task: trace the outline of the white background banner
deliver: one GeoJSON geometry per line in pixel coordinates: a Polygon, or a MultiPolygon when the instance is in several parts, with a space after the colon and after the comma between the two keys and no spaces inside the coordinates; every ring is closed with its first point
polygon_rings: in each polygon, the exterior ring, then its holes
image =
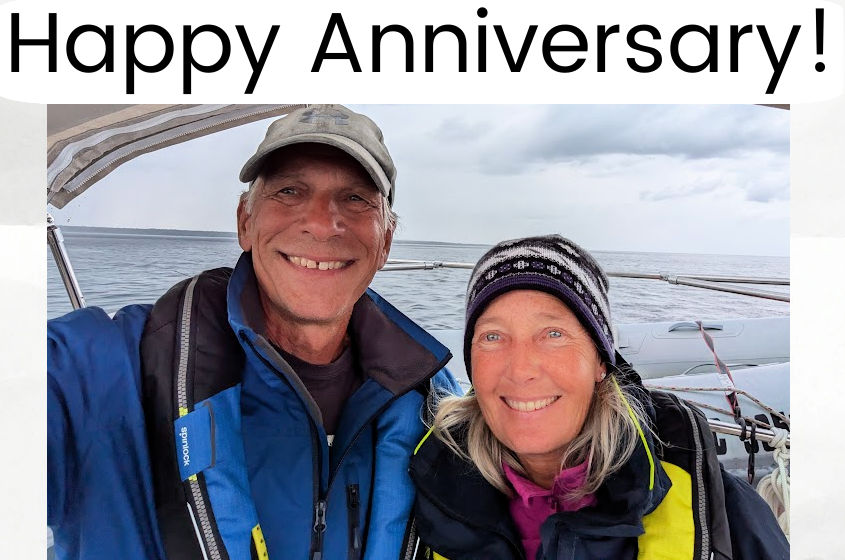
{"type": "Polygon", "coordinates": [[[251,11],[241,3],[201,6],[155,0],[133,5],[88,3],[69,9],[61,2],[9,2],[0,11],[0,96],[43,103],[148,103],[181,101],[210,102],[266,103],[276,100],[279,93],[320,102],[336,95],[340,85],[348,102],[470,103],[479,101],[501,103],[796,103],[830,98],[843,88],[843,10],[833,3],[747,0],[739,3],[721,0],[707,3],[610,1],[583,3],[508,2],[446,3],[369,2],[363,5],[334,2],[273,3],[251,11]]]}

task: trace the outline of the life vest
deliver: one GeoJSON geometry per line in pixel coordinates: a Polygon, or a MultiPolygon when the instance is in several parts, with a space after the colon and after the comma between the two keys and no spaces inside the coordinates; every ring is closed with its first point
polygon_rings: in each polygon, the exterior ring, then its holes
{"type": "MultiPolygon", "coordinates": [[[[659,503],[642,517],[643,533],[636,537],[636,559],[641,560],[675,560],[687,558],[694,560],[730,560],[732,556],[723,485],[715,448],[715,441],[704,416],[700,411],[669,393],[651,392],[652,428],[660,441],[654,444],[654,453],[646,446],[651,471],[648,477],[652,485],[656,475],[667,476],[671,484],[659,503]]],[[[420,489],[418,493],[417,518],[421,539],[415,559],[420,560],[454,560],[459,557],[475,558],[472,552],[461,546],[456,548],[463,551],[449,556],[444,549],[459,542],[483,542],[489,539],[490,532],[460,514],[453,518],[442,509],[450,507],[448,500],[442,501],[420,489]],[[449,531],[450,535],[440,549],[437,541],[442,535],[441,531],[449,531]]],[[[498,492],[478,475],[461,482],[471,490],[461,499],[469,501],[476,497],[485,511],[492,509],[502,515],[509,515],[506,507],[490,495],[490,491],[498,492]]],[[[430,448],[421,462],[411,465],[415,481],[424,480],[426,468],[437,471],[440,478],[449,476],[443,469],[444,464],[430,448]],[[414,476],[414,469],[419,469],[420,477],[414,476]]],[[[506,547],[513,557],[519,538],[512,534],[509,545],[492,553],[505,558],[506,547]]],[[[443,453],[443,444],[438,441],[432,443],[443,453]]],[[[428,433],[418,447],[418,452],[425,444],[428,433]]],[[[570,558],[556,554],[553,558],[570,558]]],[[[604,557],[599,553],[590,557],[604,557]]]]}
{"type": "MultiPolygon", "coordinates": [[[[195,558],[230,560],[215,513],[209,505],[209,489],[203,469],[216,463],[216,445],[199,445],[200,439],[220,443],[221,435],[231,444],[238,443],[239,434],[232,433],[231,421],[239,406],[237,395],[245,358],[242,348],[229,326],[226,301],[227,283],[233,271],[229,268],[218,268],[178,283],[156,302],[148,319],[141,342],[142,390],[153,476],[154,496],[160,531],[167,556],[172,559],[195,558]],[[211,431],[224,430],[222,435],[211,431]]],[[[251,559],[268,558],[254,506],[243,501],[250,492],[242,460],[239,471],[228,473],[234,483],[228,489],[233,507],[237,507],[240,519],[227,515],[226,537],[239,530],[241,540],[248,540],[251,559]]]]}

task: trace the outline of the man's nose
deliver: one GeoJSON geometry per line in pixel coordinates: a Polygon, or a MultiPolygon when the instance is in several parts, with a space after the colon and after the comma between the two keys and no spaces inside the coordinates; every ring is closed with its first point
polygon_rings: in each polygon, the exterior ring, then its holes
{"type": "Polygon", "coordinates": [[[529,382],[539,377],[542,364],[539,356],[534,350],[529,342],[513,344],[507,361],[506,376],[516,383],[521,384],[529,382]]]}
{"type": "Polygon", "coordinates": [[[337,201],[330,197],[322,197],[318,196],[311,199],[306,206],[303,218],[303,230],[313,235],[316,240],[325,240],[338,235],[343,231],[344,225],[344,221],[337,201]]]}

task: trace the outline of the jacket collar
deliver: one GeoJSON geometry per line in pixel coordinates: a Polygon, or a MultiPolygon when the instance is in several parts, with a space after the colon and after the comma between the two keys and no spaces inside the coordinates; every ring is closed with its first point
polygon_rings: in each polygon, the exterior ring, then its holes
{"type": "Polygon", "coordinates": [[[521,550],[520,538],[509,512],[509,499],[486,481],[475,467],[458,456],[434,435],[430,434],[411,458],[410,473],[419,494],[435,505],[440,512],[446,516],[447,520],[431,520],[435,526],[446,527],[449,521],[458,521],[469,526],[498,534],[510,542],[514,550],[521,550]]]}

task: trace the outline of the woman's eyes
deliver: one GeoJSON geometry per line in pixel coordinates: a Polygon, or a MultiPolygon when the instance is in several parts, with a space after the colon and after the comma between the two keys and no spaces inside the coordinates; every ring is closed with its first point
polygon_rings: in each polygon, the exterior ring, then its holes
{"type": "MultiPolygon", "coordinates": [[[[481,335],[480,340],[482,342],[496,342],[502,340],[502,335],[497,332],[488,332],[481,335]]],[[[559,339],[563,338],[564,334],[562,330],[556,329],[548,329],[545,334],[546,337],[552,339],[559,339]]]]}

